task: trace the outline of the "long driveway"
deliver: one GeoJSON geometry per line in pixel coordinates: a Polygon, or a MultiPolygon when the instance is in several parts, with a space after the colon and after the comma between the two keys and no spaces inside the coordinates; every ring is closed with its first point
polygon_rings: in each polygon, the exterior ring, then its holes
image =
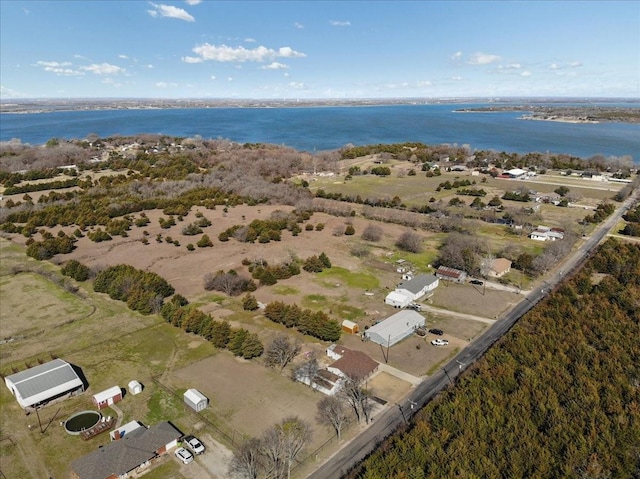
{"type": "Polygon", "coordinates": [[[487,329],[485,333],[466,347],[434,374],[415,387],[404,401],[397,405],[388,406],[384,412],[378,415],[370,426],[336,453],[307,478],[311,479],[331,479],[343,477],[347,472],[359,463],[404,422],[408,422],[415,414],[449,384],[453,384],[456,378],[470,365],[478,359],[527,312],[531,309],[554,287],[561,282],[566,274],[579,266],[619,221],[622,216],[638,197],[637,188],[630,197],[618,207],[616,211],[596,229],[583,245],[556,268],[556,272],[542,281],[542,285],[529,293],[507,313],[487,329]]]}

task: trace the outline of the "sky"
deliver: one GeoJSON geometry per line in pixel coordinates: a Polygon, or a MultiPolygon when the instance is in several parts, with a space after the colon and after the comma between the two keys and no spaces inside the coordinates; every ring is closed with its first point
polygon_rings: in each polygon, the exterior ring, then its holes
{"type": "Polygon", "coordinates": [[[506,97],[615,97],[640,98],[640,0],[612,1],[456,1],[316,1],[114,0],[34,1],[0,0],[0,99],[35,98],[118,98],[335,99],[506,97]]]}

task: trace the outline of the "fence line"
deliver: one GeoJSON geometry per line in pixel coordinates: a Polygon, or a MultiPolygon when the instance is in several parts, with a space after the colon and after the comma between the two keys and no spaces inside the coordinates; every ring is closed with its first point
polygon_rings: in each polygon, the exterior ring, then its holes
{"type": "MultiPolygon", "coordinates": [[[[234,448],[236,444],[236,435],[244,442],[244,436],[234,429],[232,430],[231,435],[223,430],[202,414],[187,406],[188,410],[229,441],[234,448]]],[[[182,397],[177,392],[161,382],[158,377],[152,376],[151,378],[153,382],[165,391],[173,396],[180,401],[182,401],[182,397]]]]}

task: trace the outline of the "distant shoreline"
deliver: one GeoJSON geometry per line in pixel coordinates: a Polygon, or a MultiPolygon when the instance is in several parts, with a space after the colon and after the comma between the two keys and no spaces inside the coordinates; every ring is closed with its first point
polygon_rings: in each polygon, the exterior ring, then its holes
{"type": "Polygon", "coordinates": [[[485,107],[467,108],[454,111],[460,112],[475,113],[526,112],[520,119],[529,120],[546,121],[566,123],[594,124],[606,122],[631,123],[636,124],[640,123],[640,107],[621,107],[598,105],[555,106],[539,105],[494,105],[485,107]]]}
{"type": "Polygon", "coordinates": [[[585,118],[585,122],[598,121],[616,121],[640,123],[640,100],[636,99],[554,98],[395,98],[381,99],[215,99],[83,99],[34,99],[4,100],[0,102],[0,114],[39,114],[55,112],[85,111],[144,110],[180,109],[237,108],[311,108],[334,107],[359,107],[376,106],[465,104],[474,103],[486,105],[475,108],[464,108],[453,111],[460,112],[498,112],[513,111],[532,112],[535,117],[525,119],[546,119],[550,121],[564,121],[548,118],[537,118],[538,114],[565,118],[569,121],[585,118]],[[638,103],[638,108],[598,106],[598,103],[638,103]],[[551,106],[556,103],[570,103],[577,106],[567,107],[561,105],[551,106]],[[608,118],[599,114],[604,111],[608,112],[608,118]]]}

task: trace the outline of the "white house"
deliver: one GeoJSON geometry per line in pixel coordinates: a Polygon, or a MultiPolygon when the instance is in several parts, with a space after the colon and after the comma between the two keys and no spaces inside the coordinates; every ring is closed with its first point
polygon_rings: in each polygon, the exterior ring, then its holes
{"type": "Polygon", "coordinates": [[[439,283],[439,279],[434,274],[420,274],[409,280],[401,282],[394,291],[389,293],[385,299],[385,303],[400,308],[406,307],[412,302],[418,300],[438,287],[439,283]]]}
{"type": "Polygon", "coordinates": [[[529,238],[534,240],[541,241],[553,241],[563,239],[564,235],[564,230],[557,228],[552,228],[544,226],[538,226],[535,230],[530,233],[529,238]]]}
{"type": "Polygon", "coordinates": [[[417,312],[412,310],[402,310],[368,329],[364,334],[366,338],[374,342],[383,346],[391,346],[414,333],[417,328],[425,326],[425,318],[417,312]]]}
{"type": "Polygon", "coordinates": [[[84,391],[84,383],[71,365],[62,359],[56,359],[51,361],[5,377],[5,383],[7,387],[16,398],[21,407],[28,408],[68,395],[78,394],[84,391]]]}

